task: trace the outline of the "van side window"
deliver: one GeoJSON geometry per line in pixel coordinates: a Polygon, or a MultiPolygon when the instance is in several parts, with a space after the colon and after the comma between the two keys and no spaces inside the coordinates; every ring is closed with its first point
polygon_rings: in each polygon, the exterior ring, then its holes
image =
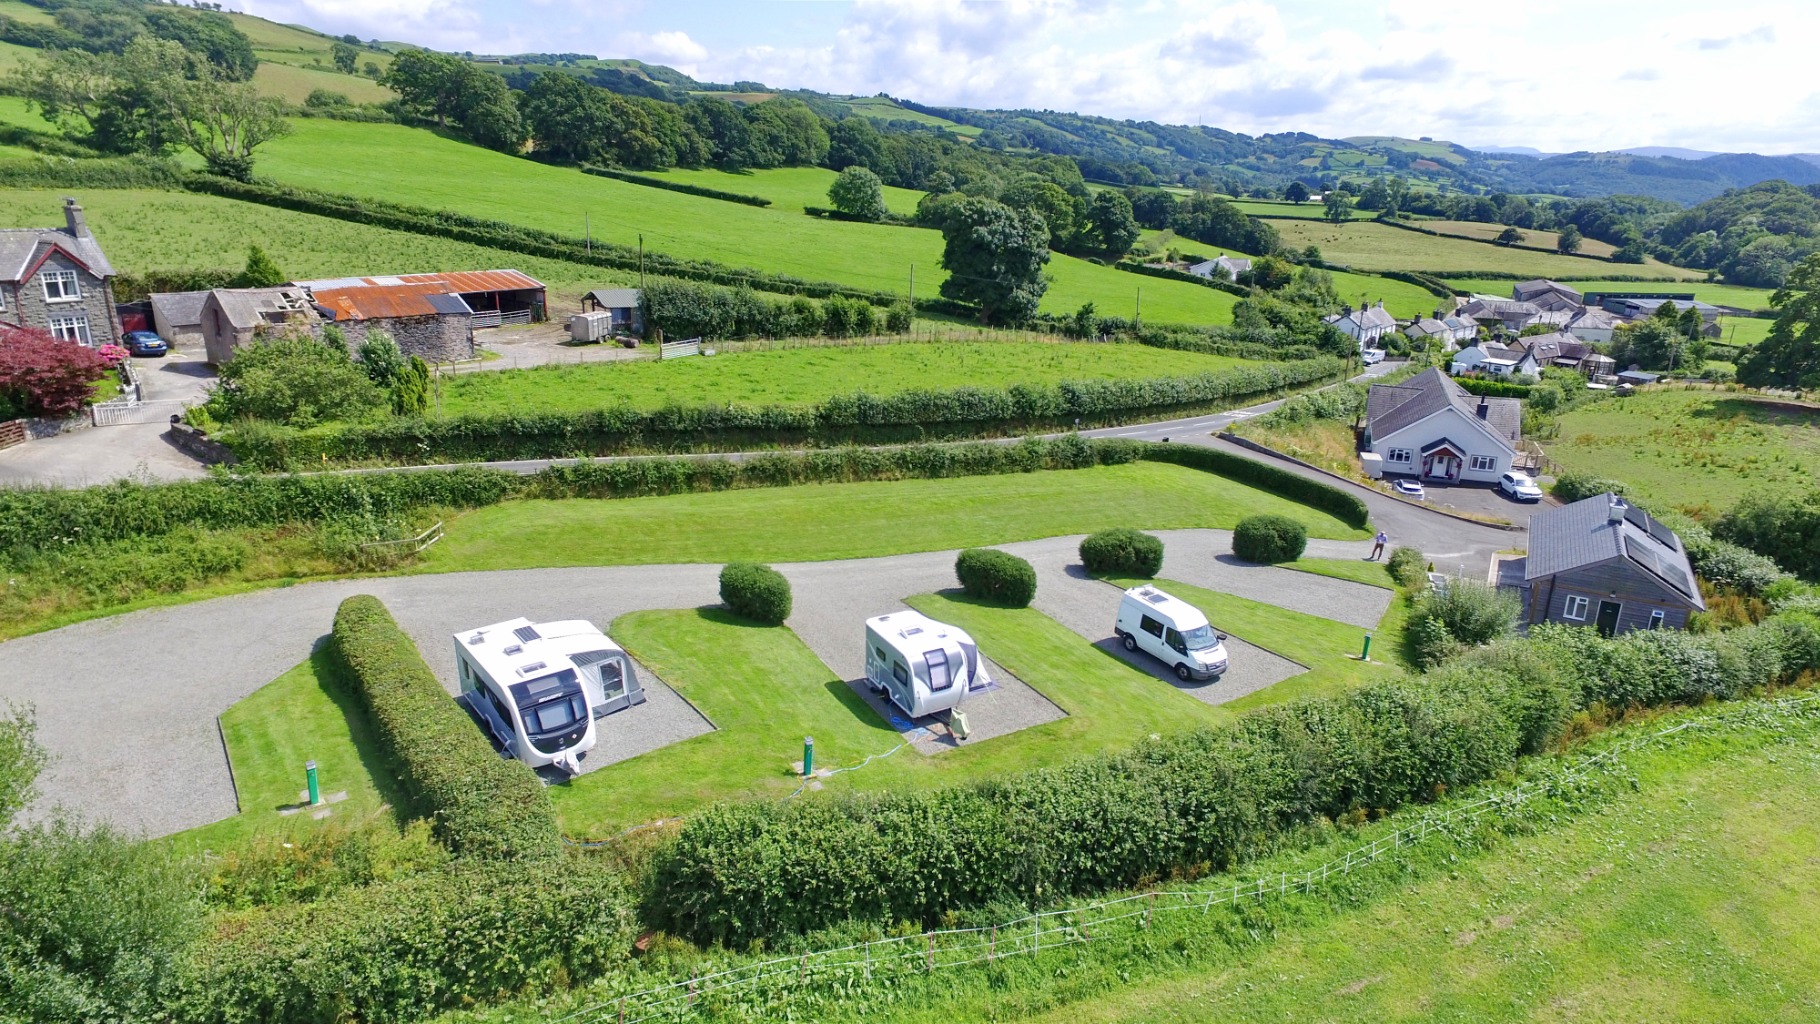
{"type": "Polygon", "coordinates": [[[1170,648],[1180,652],[1186,652],[1185,643],[1179,632],[1172,628],[1166,630],[1165,638],[1165,642],[1170,648]]]}
{"type": "Polygon", "coordinates": [[[513,727],[513,717],[509,708],[503,700],[494,690],[491,686],[482,686],[488,699],[498,714],[502,722],[509,728],[513,727]]]}
{"type": "Polygon", "coordinates": [[[1155,637],[1162,638],[1165,629],[1159,621],[1145,614],[1140,621],[1140,628],[1147,633],[1155,637]]]}

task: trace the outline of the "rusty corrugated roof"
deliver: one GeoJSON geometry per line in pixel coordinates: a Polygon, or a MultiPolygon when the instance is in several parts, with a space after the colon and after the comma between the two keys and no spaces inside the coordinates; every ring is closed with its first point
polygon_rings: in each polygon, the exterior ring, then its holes
{"type": "Polygon", "coordinates": [[[431,298],[451,294],[441,281],[388,285],[370,285],[317,289],[311,293],[317,303],[335,311],[337,320],[352,319],[377,319],[397,317],[435,315],[444,312],[431,298]]]}
{"type": "Polygon", "coordinates": [[[447,286],[442,290],[460,293],[494,291],[539,290],[545,287],[542,283],[516,270],[490,270],[399,275],[399,280],[411,284],[439,282],[447,286]]]}

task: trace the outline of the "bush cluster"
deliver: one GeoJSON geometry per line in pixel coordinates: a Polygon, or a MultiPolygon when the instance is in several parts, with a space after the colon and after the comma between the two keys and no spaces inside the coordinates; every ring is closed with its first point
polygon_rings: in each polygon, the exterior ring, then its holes
{"type": "Polygon", "coordinates": [[[1035,596],[1037,581],[1035,570],[1027,560],[997,549],[970,548],[960,552],[955,562],[955,572],[964,592],[975,598],[1017,608],[1027,607],[1035,596]]]}
{"type": "Polygon", "coordinates": [[[1622,482],[1589,474],[1571,471],[1558,475],[1550,490],[1551,494],[1564,503],[1569,504],[1608,492],[1623,496],[1626,486],[1622,482]]]}
{"type": "Polygon", "coordinates": [[[1427,561],[1422,551],[1411,547],[1399,546],[1392,549],[1386,563],[1387,570],[1395,582],[1400,586],[1412,590],[1420,587],[1426,579],[1427,561]]]}
{"type": "Polygon", "coordinates": [[[1775,560],[1777,564],[1809,581],[1820,581],[1820,493],[1802,496],[1753,493],[1747,495],[1713,526],[1713,536],[1775,560]]]}
{"type": "Polygon", "coordinates": [[[1299,826],[1428,799],[1511,770],[1520,756],[1546,750],[1580,710],[1598,701],[1619,708],[1722,697],[1788,679],[1820,665],[1820,622],[1797,614],[1716,635],[1641,631],[1610,642],[1585,629],[1538,628],[1532,641],[1510,640],[1463,656],[1424,677],[1374,683],[1343,694],[1252,711],[1234,722],[1139,744],[1129,751],[932,791],[869,794],[813,801],[725,804],[690,818],[658,866],[665,926],[699,941],[734,944],[825,927],[849,919],[934,925],[946,915],[992,904],[1027,905],[1136,885],[1173,873],[1228,869],[1299,826]],[[965,872],[930,872],[938,864],[967,864],[965,872]]]}
{"type": "Polygon", "coordinates": [[[1487,645],[1513,631],[1521,611],[1521,603],[1515,595],[1478,581],[1455,578],[1444,589],[1428,591],[1417,604],[1414,613],[1416,627],[1413,640],[1419,665],[1432,668],[1460,650],[1487,645]]]}
{"type": "Polygon", "coordinates": [[[851,337],[880,333],[886,316],[866,301],[835,295],[819,302],[800,296],[789,299],[770,299],[748,287],[731,287],[683,281],[654,281],[641,291],[642,316],[647,330],[660,330],[667,339],[760,337],[773,338],[818,336],[851,337]]]}
{"type": "Polygon", "coordinates": [[[1306,529],[1300,522],[1281,515],[1266,514],[1247,517],[1237,524],[1232,540],[1234,554],[1246,561],[1263,564],[1290,562],[1300,558],[1306,546],[1306,529]]]}
{"type": "Polygon", "coordinates": [[[750,563],[732,563],[725,566],[719,575],[719,593],[722,600],[734,614],[767,625],[781,625],[788,617],[792,608],[792,592],[788,580],[770,566],[750,563]]]}
{"type": "Polygon", "coordinates": [[[399,1024],[426,1019],[441,1011],[564,987],[593,976],[625,958],[636,932],[630,901],[616,872],[585,859],[565,858],[545,862],[468,864],[345,891],[323,901],[227,915],[215,934],[198,946],[187,976],[179,1017],[195,1024],[242,1024],[257,1021],[327,1024],[351,1020],[377,1024],[399,1024]]]}
{"type": "Polygon", "coordinates": [[[501,758],[458,704],[449,698],[414,646],[376,597],[360,595],[346,599],[336,613],[331,646],[342,681],[366,706],[398,778],[422,816],[429,818],[437,837],[458,855],[473,858],[537,859],[561,856],[562,842],[551,803],[539,778],[519,760],[501,758]]]}
{"type": "MultiPolygon", "coordinates": [[[[434,419],[400,418],[307,430],[253,423],[240,425],[225,440],[248,467],[269,471],[321,465],[323,461],[411,463],[502,460],[743,446],[910,442],[1121,422],[1128,416],[1162,410],[1181,411],[1214,408],[1330,378],[1344,371],[1338,359],[1325,358],[1292,363],[1263,364],[1186,377],[1062,382],[1058,384],[902,392],[881,396],[859,393],[831,397],[814,406],[697,406],[643,410],[627,407],[569,412],[519,412],[434,419]]],[[[1226,454],[1224,465],[1258,465],[1226,454]]],[[[1315,483],[1308,493],[1337,494],[1335,490],[1315,483]]],[[[1258,470],[1238,469],[1233,475],[1268,476],[1258,470]]]]}
{"type": "Polygon", "coordinates": [[[1164,555],[1164,546],[1161,540],[1152,535],[1131,528],[1116,528],[1095,533],[1084,539],[1078,549],[1084,568],[1091,574],[1153,578],[1161,571],[1164,555]]]}
{"type": "Polygon", "coordinates": [[[686,194],[758,207],[768,207],[772,200],[759,196],[720,190],[655,176],[596,166],[584,166],[580,169],[587,173],[640,185],[673,191],[686,194]]]}

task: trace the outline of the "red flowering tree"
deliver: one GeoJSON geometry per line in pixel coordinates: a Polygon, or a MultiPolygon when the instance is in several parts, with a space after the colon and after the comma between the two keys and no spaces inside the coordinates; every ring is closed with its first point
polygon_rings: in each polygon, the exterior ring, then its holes
{"type": "Polygon", "coordinates": [[[91,397],[94,385],[110,372],[106,361],[98,352],[74,342],[58,340],[44,330],[0,325],[0,406],[13,405],[31,416],[62,417],[79,412],[91,397]]]}

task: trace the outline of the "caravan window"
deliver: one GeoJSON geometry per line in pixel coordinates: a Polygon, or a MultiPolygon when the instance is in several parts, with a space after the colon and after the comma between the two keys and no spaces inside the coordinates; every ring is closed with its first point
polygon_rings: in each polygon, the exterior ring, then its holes
{"type": "Polygon", "coordinates": [[[1164,628],[1159,621],[1145,614],[1140,621],[1140,628],[1150,635],[1160,638],[1163,636],[1164,628]]]}
{"type": "Polygon", "coordinates": [[[925,652],[924,657],[929,671],[930,689],[934,692],[944,691],[952,686],[953,680],[949,668],[947,653],[943,650],[932,650],[925,652]]]}
{"type": "Polygon", "coordinates": [[[892,664],[892,675],[901,686],[908,686],[910,682],[910,677],[907,669],[904,664],[894,661],[892,664]]]}
{"type": "Polygon", "coordinates": [[[600,664],[599,670],[603,699],[609,701],[625,695],[626,689],[624,666],[618,660],[609,660],[600,664]]]}
{"type": "Polygon", "coordinates": [[[481,688],[502,722],[509,728],[514,720],[506,703],[490,685],[483,685],[481,688]]]}

